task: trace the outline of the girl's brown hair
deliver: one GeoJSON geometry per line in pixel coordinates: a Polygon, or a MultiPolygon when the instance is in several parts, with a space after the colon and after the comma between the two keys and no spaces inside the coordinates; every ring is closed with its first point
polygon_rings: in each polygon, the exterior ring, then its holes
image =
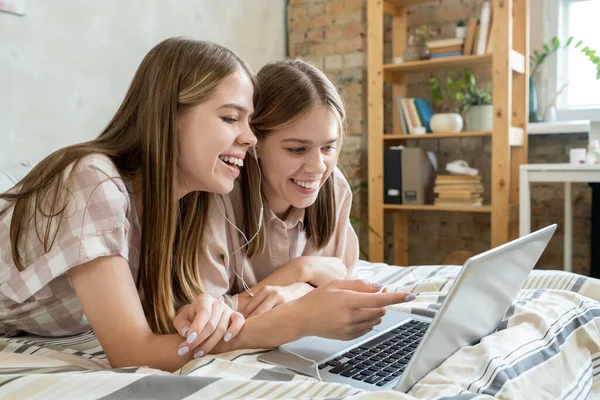
{"type": "Polygon", "coordinates": [[[211,95],[223,80],[240,68],[252,78],[250,68],[230,50],[216,44],[185,38],[170,38],[156,45],[142,61],[118,110],[102,133],[94,140],[60,149],[44,159],[9,193],[0,194],[1,198],[15,203],[10,229],[10,235],[13,259],[19,270],[25,267],[20,251],[33,218],[39,220],[35,227],[37,235],[47,252],[53,246],[68,200],[69,179],[64,181],[65,171],[84,157],[94,153],[104,154],[111,159],[125,178],[139,178],[142,184],[142,206],[140,263],[138,270],[137,284],[146,318],[153,332],[157,334],[175,333],[172,323],[176,307],[192,302],[202,291],[198,262],[198,255],[207,210],[208,198],[206,192],[192,192],[179,200],[177,191],[178,167],[177,113],[201,102],[211,95]]]}
{"type": "MultiPolygon", "coordinates": [[[[254,95],[254,111],[251,124],[260,144],[260,139],[271,132],[281,129],[292,123],[315,107],[325,107],[331,110],[339,122],[339,141],[341,142],[344,135],[345,111],[341,96],[335,87],[322,71],[303,61],[295,58],[266,64],[256,75],[257,85],[254,95]]],[[[306,209],[303,227],[309,244],[316,250],[323,248],[330,240],[334,232],[336,220],[336,207],[334,191],[334,178],[332,173],[320,190],[316,201],[306,209]]],[[[259,232],[249,246],[246,256],[251,257],[264,251],[267,239],[265,229],[259,229],[259,213],[256,212],[260,207],[259,175],[258,161],[251,157],[247,157],[248,161],[241,174],[241,185],[245,217],[243,227],[246,237],[252,237],[259,232]]],[[[265,212],[262,219],[266,218],[265,212]]],[[[267,223],[264,219],[263,226],[267,223]]]]}

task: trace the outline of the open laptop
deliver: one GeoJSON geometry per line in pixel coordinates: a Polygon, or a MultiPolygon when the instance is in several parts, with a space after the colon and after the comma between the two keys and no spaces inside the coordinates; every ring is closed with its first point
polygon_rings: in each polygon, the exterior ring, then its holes
{"type": "Polygon", "coordinates": [[[320,376],[325,381],[349,384],[360,389],[371,390],[395,389],[406,393],[416,383],[460,348],[474,344],[495,331],[527,277],[536,264],[556,229],[556,224],[545,228],[471,258],[467,260],[441,307],[433,318],[391,310],[386,313],[382,323],[365,335],[350,341],[343,341],[310,336],[282,346],[260,356],[259,360],[288,368],[297,372],[313,376],[317,375],[315,364],[302,359],[313,360],[318,366],[320,376]]]}

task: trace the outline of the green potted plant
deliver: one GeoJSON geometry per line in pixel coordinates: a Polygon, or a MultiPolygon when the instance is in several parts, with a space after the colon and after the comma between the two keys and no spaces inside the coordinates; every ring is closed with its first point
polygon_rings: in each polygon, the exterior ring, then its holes
{"type": "MultiPolygon", "coordinates": [[[[465,113],[466,127],[469,131],[491,131],[493,127],[493,117],[492,96],[491,87],[480,88],[477,85],[476,79],[471,68],[463,70],[462,79],[455,79],[455,74],[451,74],[446,77],[445,87],[443,89],[438,79],[432,76],[429,78],[429,84],[432,90],[432,99],[435,105],[440,106],[443,100],[443,93],[449,98],[455,100],[458,104],[458,113],[465,113]]],[[[433,117],[431,123],[433,132],[433,117]]]]}
{"type": "Polygon", "coordinates": [[[467,33],[467,28],[465,19],[461,19],[457,21],[456,25],[455,34],[456,38],[465,38],[467,33]]]}
{"type": "Polygon", "coordinates": [[[436,111],[432,116],[430,120],[430,128],[433,133],[457,133],[462,130],[464,123],[461,115],[456,109],[445,107],[443,101],[444,95],[450,99],[455,99],[455,94],[452,89],[454,80],[451,76],[446,76],[446,85],[443,87],[438,79],[430,75],[429,82],[432,92],[431,97],[433,105],[436,111]]]}
{"type": "MultiPolygon", "coordinates": [[[[542,49],[534,51],[530,56],[529,96],[529,122],[539,122],[541,119],[538,113],[538,103],[537,92],[534,78],[539,69],[547,59],[561,48],[565,49],[571,47],[579,50],[589,58],[592,63],[596,65],[596,80],[600,79],[600,56],[596,55],[596,51],[591,49],[587,46],[581,48],[582,41],[579,41],[574,44],[574,37],[572,36],[565,41],[564,46],[556,36],[548,43],[542,44],[542,49]]],[[[556,102],[556,97],[561,93],[562,89],[554,96],[552,103],[556,102]]]]}

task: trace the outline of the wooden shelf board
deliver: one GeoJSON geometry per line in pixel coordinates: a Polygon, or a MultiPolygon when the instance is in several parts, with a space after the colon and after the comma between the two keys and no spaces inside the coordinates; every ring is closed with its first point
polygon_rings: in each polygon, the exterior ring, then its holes
{"type": "Polygon", "coordinates": [[[475,207],[469,206],[443,206],[430,204],[424,205],[406,205],[384,204],[383,206],[384,210],[389,211],[418,210],[416,211],[444,211],[467,212],[476,212],[487,213],[491,212],[491,205],[484,205],[475,207]]]}
{"type": "Polygon", "coordinates": [[[449,133],[436,133],[416,135],[414,134],[384,134],[383,137],[384,140],[412,140],[429,139],[452,138],[477,137],[491,136],[493,132],[489,131],[482,131],[478,132],[471,132],[449,133]]]}
{"type": "Polygon", "coordinates": [[[400,6],[406,6],[428,2],[432,2],[432,0],[384,0],[384,4],[389,4],[397,7],[400,6]]]}
{"type": "Polygon", "coordinates": [[[454,68],[471,67],[477,64],[491,64],[492,58],[492,54],[488,54],[484,55],[479,55],[459,56],[417,61],[411,61],[395,64],[384,64],[383,68],[384,72],[384,78],[387,80],[393,80],[394,75],[404,73],[423,72],[448,68],[454,68]]]}

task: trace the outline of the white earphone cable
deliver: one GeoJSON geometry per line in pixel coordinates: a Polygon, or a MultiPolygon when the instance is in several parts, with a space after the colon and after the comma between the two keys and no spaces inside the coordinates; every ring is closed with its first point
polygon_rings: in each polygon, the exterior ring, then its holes
{"type": "MultiPolygon", "coordinates": [[[[250,244],[256,237],[262,227],[264,210],[264,205],[262,197],[262,193],[260,193],[260,198],[261,206],[259,216],[259,223],[257,232],[256,232],[249,241],[244,233],[231,221],[227,217],[224,211],[223,211],[215,194],[215,199],[219,210],[229,224],[234,227],[243,238],[246,243],[231,253],[230,252],[230,257],[250,244]]],[[[323,382],[318,366],[317,362],[280,346],[280,349],[314,365],[317,377],[320,382],[323,382]]],[[[241,281],[244,289],[252,298],[254,294],[244,280],[244,264],[242,264],[241,277],[234,269],[233,272],[241,281]]],[[[259,172],[259,190],[261,189],[262,179],[262,173],[255,148],[253,147],[254,158],[255,158],[259,172]]],[[[228,267],[229,269],[231,265],[231,260],[228,267]]]]}
{"type": "Polygon", "coordinates": [[[318,366],[318,364],[316,361],[296,353],[283,347],[279,347],[279,350],[289,353],[297,357],[314,365],[317,377],[317,379],[321,382],[323,382],[318,366]]]}
{"type": "MultiPolygon", "coordinates": [[[[222,210],[218,200],[216,194],[214,194],[216,203],[219,210],[228,223],[236,229],[244,239],[245,243],[240,247],[234,251],[230,253],[230,257],[250,244],[256,237],[260,231],[263,223],[264,205],[262,198],[262,192],[259,197],[261,205],[260,210],[258,227],[257,231],[249,241],[244,233],[231,221],[227,218],[226,213],[222,210]]],[[[241,277],[234,269],[233,272],[241,281],[244,289],[250,296],[250,297],[254,297],[254,294],[246,283],[244,279],[244,263],[242,266],[241,277]]],[[[253,151],[259,172],[259,185],[258,189],[261,190],[262,178],[262,173],[256,152],[255,148],[253,146],[253,151]]],[[[231,265],[231,259],[228,268],[229,269],[231,265]]]]}

